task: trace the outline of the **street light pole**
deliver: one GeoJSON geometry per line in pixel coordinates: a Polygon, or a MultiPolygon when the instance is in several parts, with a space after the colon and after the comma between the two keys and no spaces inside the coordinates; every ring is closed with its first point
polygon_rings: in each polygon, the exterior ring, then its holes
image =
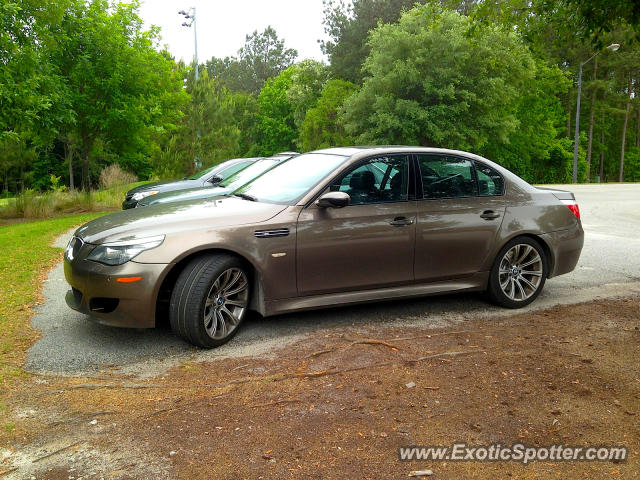
{"type": "Polygon", "coordinates": [[[193,19],[194,41],[195,68],[195,82],[197,83],[199,76],[198,50],[197,41],[197,28],[196,13],[196,9],[197,8],[193,7],[193,13],[192,17],[193,19]]]}
{"type": "MultiPolygon", "coordinates": [[[[574,149],[574,153],[572,175],[572,183],[578,183],[577,175],[578,165],[579,137],[580,110],[581,104],[581,96],[582,80],[583,66],[585,65],[598,55],[601,53],[597,52],[585,61],[580,63],[579,67],[576,112],[575,126],[574,149]]],[[[621,45],[614,43],[605,48],[614,52],[618,50],[621,45]]]]}
{"type": "Polygon", "coordinates": [[[195,73],[195,80],[197,83],[199,76],[198,56],[197,39],[197,34],[196,11],[196,7],[192,7],[187,11],[182,10],[177,13],[183,16],[187,20],[191,21],[186,21],[181,25],[189,27],[193,26],[194,34],[195,73]]]}
{"type": "MultiPolygon", "coordinates": [[[[182,10],[178,12],[181,15],[187,20],[182,25],[189,28],[189,27],[193,26],[194,36],[194,44],[195,78],[194,85],[197,85],[199,77],[198,51],[197,46],[197,34],[196,11],[196,7],[192,7],[187,11],[182,10]]],[[[202,163],[196,152],[194,159],[194,166],[195,170],[199,170],[202,166],[202,163]]],[[[199,144],[199,140],[201,136],[199,125],[196,129],[196,144],[199,144]]]]}

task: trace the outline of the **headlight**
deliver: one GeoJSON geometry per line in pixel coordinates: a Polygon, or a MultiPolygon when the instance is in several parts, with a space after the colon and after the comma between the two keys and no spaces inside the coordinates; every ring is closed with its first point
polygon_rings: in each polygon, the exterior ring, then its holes
{"type": "Polygon", "coordinates": [[[144,192],[139,192],[134,194],[132,198],[135,201],[139,201],[149,196],[159,193],[159,191],[142,191],[144,192]]]}
{"type": "Polygon", "coordinates": [[[65,250],[65,256],[68,261],[73,261],[76,252],[81,247],[83,242],[78,237],[73,236],[69,242],[65,250]]]}
{"type": "Polygon", "coordinates": [[[162,244],[165,236],[163,235],[134,240],[110,243],[99,245],[91,252],[87,259],[110,266],[121,265],[131,260],[143,251],[155,248],[162,244]]]}

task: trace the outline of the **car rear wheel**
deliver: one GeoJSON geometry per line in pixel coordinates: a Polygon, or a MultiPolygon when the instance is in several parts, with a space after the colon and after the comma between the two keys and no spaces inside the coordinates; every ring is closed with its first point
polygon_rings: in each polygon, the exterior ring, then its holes
{"type": "Polygon", "coordinates": [[[196,258],[188,264],[180,274],[171,295],[170,308],[170,320],[172,331],[194,345],[205,348],[211,348],[224,344],[236,334],[239,326],[246,314],[250,296],[250,286],[247,268],[239,258],[224,254],[207,254],[196,258]]]}
{"type": "Polygon", "coordinates": [[[526,237],[520,237],[512,240],[506,244],[497,256],[491,271],[490,276],[488,292],[494,302],[508,308],[521,308],[531,303],[540,293],[543,287],[548,273],[547,268],[548,263],[544,250],[536,240],[526,237]]]}

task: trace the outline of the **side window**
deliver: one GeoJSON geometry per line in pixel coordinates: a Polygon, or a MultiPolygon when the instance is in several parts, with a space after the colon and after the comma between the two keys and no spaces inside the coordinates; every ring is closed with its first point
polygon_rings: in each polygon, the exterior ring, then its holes
{"type": "Polygon", "coordinates": [[[481,163],[477,162],[475,163],[478,180],[479,194],[481,196],[489,196],[502,195],[504,192],[504,180],[500,174],[490,167],[481,163]]]}
{"type": "Polygon", "coordinates": [[[355,205],[388,202],[407,201],[408,197],[408,156],[376,157],[356,167],[345,175],[335,181],[330,187],[330,191],[339,191],[347,193],[351,198],[351,205],[355,205]]]}
{"type": "Polygon", "coordinates": [[[466,197],[477,195],[477,185],[474,177],[472,161],[460,158],[438,155],[418,155],[419,162],[423,186],[424,198],[443,198],[466,197]]]}

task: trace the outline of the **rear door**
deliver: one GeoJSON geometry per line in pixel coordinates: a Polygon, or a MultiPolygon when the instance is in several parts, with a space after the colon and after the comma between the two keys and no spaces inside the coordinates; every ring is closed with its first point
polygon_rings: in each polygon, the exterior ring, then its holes
{"type": "Polygon", "coordinates": [[[413,276],[416,218],[416,201],[409,199],[409,155],[394,155],[372,158],[360,163],[333,181],[327,191],[342,191],[350,194],[351,204],[343,208],[320,208],[313,204],[304,209],[299,216],[297,235],[297,274],[299,295],[306,295],[373,288],[412,282],[413,276]]]}
{"type": "Polygon", "coordinates": [[[435,281],[472,275],[480,269],[492,249],[505,212],[504,179],[495,171],[483,163],[465,157],[439,154],[416,154],[418,169],[418,184],[422,179],[422,198],[417,201],[417,217],[415,271],[416,282],[435,281]]]}

